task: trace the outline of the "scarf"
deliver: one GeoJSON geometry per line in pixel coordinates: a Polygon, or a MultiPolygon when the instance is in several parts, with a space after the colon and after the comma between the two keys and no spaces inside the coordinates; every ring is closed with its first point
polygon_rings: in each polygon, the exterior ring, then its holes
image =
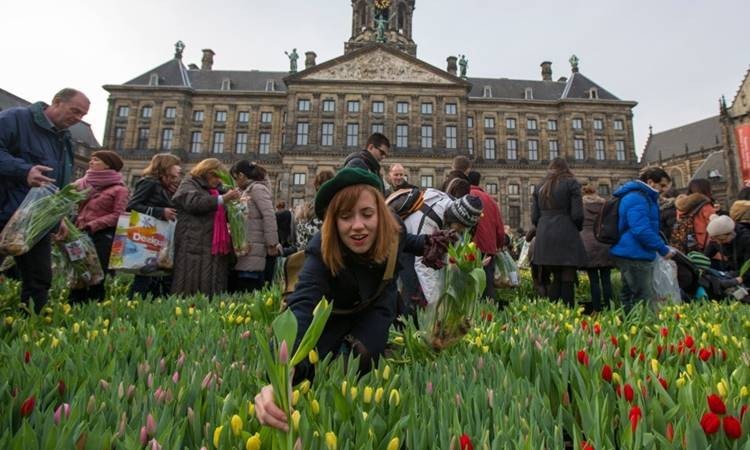
{"type": "MultiPolygon", "coordinates": [[[[212,255],[226,255],[230,252],[231,246],[230,235],[229,237],[227,217],[225,208],[223,204],[219,204],[215,213],[214,214],[214,220],[212,246],[212,255]]],[[[211,195],[218,198],[220,192],[216,189],[212,188],[208,190],[211,195]]]]}
{"type": "Polygon", "coordinates": [[[94,191],[101,191],[113,185],[124,185],[122,174],[120,172],[110,169],[95,171],[89,169],[83,177],[74,182],[76,186],[81,189],[86,189],[90,188],[94,191]]]}

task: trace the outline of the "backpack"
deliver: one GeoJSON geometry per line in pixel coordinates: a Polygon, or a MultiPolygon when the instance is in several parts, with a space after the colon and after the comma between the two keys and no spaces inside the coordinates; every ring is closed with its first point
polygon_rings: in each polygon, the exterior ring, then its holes
{"type": "Polygon", "coordinates": [[[699,243],[696,237],[694,225],[694,220],[695,216],[706,203],[710,202],[707,200],[701,202],[698,206],[691,211],[680,216],[676,221],[673,228],[669,243],[672,247],[686,254],[692,251],[701,251],[706,242],[699,243]]]}
{"type": "MultiPolygon", "coordinates": [[[[621,201],[628,193],[621,197],[613,196],[604,203],[594,222],[593,230],[595,239],[603,244],[614,245],[620,240],[621,234],[619,228],[619,208],[621,201]]],[[[639,191],[634,191],[645,197],[643,193],[639,191]]]]}
{"type": "Polygon", "coordinates": [[[594,236],[596,240],[604,244],[613,245],[617,243],[620,239],[619,222],[619,208],[622,197],[613,196],[605,202],[596,217],[593,228],[594,236]]]}
{"type": "Polygon", "coordinates": [[[425,215],[420,223],[418,234],[423,225],[425,217],[429,217],[437,224],[438,228],[442,228],[443,224],[442,218],[434,211],[432,207],[424,202],[424,192],[415,187],[396,190],[386,199],[386,203],[403,221],[417,211],[421,212],[425,215]]]}

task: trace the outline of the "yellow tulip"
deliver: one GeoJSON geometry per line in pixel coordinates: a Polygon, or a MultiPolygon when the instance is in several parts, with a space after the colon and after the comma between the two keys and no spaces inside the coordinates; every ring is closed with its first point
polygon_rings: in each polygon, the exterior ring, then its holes
{"type": "Polygon", "coordinates": [[[319,359],[318,353],[317,353],[314,349],[309,352],[308,356],[310,363],[314,365],[318,363],[319,359]]]}
{"type": "Polygon", "coordinates": [[[366,421],[368,417],[368,413],[364,411],[362,411],[362,417],[364,421],[366,421]]]}
{"type": "Polygon", "coordinates": [[[400,443],[398,438],[396,437],[395,437],[391,439],[387,447],[387,450],[397,450],[399,449],[399,445],[400,443]]]}
{"type": "Polygon", "coordinates": [[[634,325],[633,324],[630,328],[630,332],[632,336],[636,335],[638,330],[636,326],[634,325]]]}
{"type": "Polygon", "coordinates": [[[188,315],[191,316],[194,314],[195,310],[195,308],[193,307],[189,307],[188,310],[188,315]]]}
{"type": "Polygon", "coordinates": [[[248,417],[254,417],[255,413],[255,409],[253,401],[249,401],[248,404],[248,417]]]}
{"type": "Polygon", "coordinates": [[[346,380],[342,382],[341,387],[341,392],[344,397],[345,395],[346,397],[348,384],[346,380]]]}
{"type": "Polygon", "coordinates": [[[52,322],[52,318],[48,316],[45,316],[43,320],[45,324],[51,324],[52,322]]]}
{"type": "Polygon", "coordinates": [[[230,421],[231,429],[234,435],[234,436],[238,436],[242,430],[243,426],[242,420],[239,415],[234,414],[236,415],[233,415],[230,421]]]}
{"type": "Polygon", "coordinates": [[[176,306],[175,309],[175,314],[177,317],[181,317],[182,315],[182,310],[180,306],[176,306]]]}
{"type": "Polygon", "coordinates": [[[740,396],[742,397],[746,397],[750,394],[749,390],[747,386],[743,386],[740,390],[740,396]]]}
{"type": "Polygon", "coordinates": [[[248,439],[246,443],[246,450],[260,450],[261,446],[261,441],[259,433],[255,433],[254,435],[249,438],[248,439]]]}
{"type": "Polygon", "coordinates": [[[12,326],[14,319],[12,316],[6,316],[4,320],[6,326],[12,326]]]}
{"type": "Polygon", "coordinates": [[[98,335],[98,330],[92,330],[90,333],[90,335],[91,339],[95,339],[98,335]]]}
{"type": "Polygon", "coordinates": [[[213,442],[215,447],[218,448],[219,446],[220,441],[220,437],[223,427],[224,426],[219,426],[214,430],[213,437],[213,442]]]}
{"type": "Polygon", "coordinates": [[[613,372],[612,375],[612,380],[613,384],[618,385],[622,383],[622,380],[620,376],[617,372],[613,372]]]}
{"type": "Polygon", "coordinates": [[[78,334],[80,330],[80,324],[77,322],[73,324],[73,328],[72,329],[74,334],[78,334]]]}
{"type": "Polygon", "coordinates": [[[383,368],[383,372],[382,376],[384,380],[388,380],[390,377],[391,369],[389,365],[386,365],[384,369],[383,368]]]}
{"type": "Polygon", "coordinates": [[[394,343],[398,344],[399,345],[403,345],[404,341],[404,338],[401,336],[397,336],[395,337],[394,338],[394,343]]]}
{"type": "Polygon", "coordinates": [[[301,414],[298,410],[294,410],[291,416],[293,425],[293,427],[294,431],[298,431],[299,427],[300,418],[301,414]]]}
{"type": "Polygon", "coordinates": [[[336,450],[337,448],[337,438],[334,432],[330,431],[325,434],[326,447],[327,445],[328,450],[336,450]]]}
{"type": "Polygon", "coordinates": [[[688,375],[692,377],[694,374],[694,368],[692,364],[690,363],[689,362],[686,366],[686,370],[688,375]]]}
{"type": "Polygon", "coordinates": [[[292,406],[295,406],[299,400],[300,394],[299,390],[294,390],[292,394],[292,406]]]}
{"type": "Polygon", "coordinates": [[[239,325],[243,323],[244,319],[245,318],[241,315],[238,315],[235,319],[235,324],[239,325]]]}
{"type": "Polygon", "coordinates": [[[273,305],[273,298],[271,296],[267,297],[267,298],[265,303],[266,307],[271,308],[273,305]]]}
{"type": "Polygon", "coordinates": [[[575,329],[574,328],[573,325],[567,322],[564,325],[566,331],[571,332],[575,329]]]}
{"type": "Polygon", "coordinates": [[[56,337],[52,337],[51,344],[51,348],[55,348],[59,345],[59,341],[56,337]]]}
{"type": "Polygon", "coordinates": [[[685,378],[682,376],[680,376],[676,381],[676,383],[675,383],[678,388],[680,388],[684,386],[686,382],[685,378]]]}
{"type": "Polygon", "coordinates": [[[394,407],[399,405],[400,401],[400,395],[398,390],[393,388],[390,392],[389,397],[389,405],[394,407]]]}
{"type": "Polygon", "coordinates": [[[110,323],[110,320],[109,319],[105,319],[103,323],[103,327],[106,328],[108,328],[110,323]]]}
{"type": "Polygon", "coordinates": [[[651,365],[652,371],[656,374],[658,374],[659,368],[659,364],[658,360],[654,359],[651,359],[651,365]]]}
{"type": "Polygon", "coordinates": [[[716,386],[719,394],[722,398],[726,398],[728,394],[728,388],[727,383],[726,381],[722,379],[716,386]]]}
{"type": "Polygon", "coordinates": [[[482,347],[482,352],[485,353],[489,352],[489,346],[485,346],[487,345],[483,346],[482,347]]]}
{"type": "Polygon", "coordinates": [[[313,413],[316,415],[319,413],[320,409],[319,402],[315,399],[313,399],[311,403],[311,408],[313,413]]]}
{"type": "Polygon", "coordinates": [[[357,387],[351,387],[350,390],[350,395],[352,400],[354,400],[356,399],[358,394],[358,390],[357,387]]]}
{"type": "Polygon", "coordinates": [[[299,390],[302,395],[305,395],[309,391],[311,384],[309,380],[304,380],[299,386],[299,390]]]}
{"type": "Polygon", "coordinates": [[[71,307],[69,304],[66,303],[62,305],[62,307],[64,314],[68,315],[70,312],[72,308],[71,307]]]}
{"type": "Polygon", "coordinates": [[[384,390],[382,387],[378,387],[375,393],[375,399],[376,403],[380,403],[384,394],[384,390]]]}
{"type": "Polygon", "coordinates": [[[373,390],[371,386],[366,386],[364,389],[363,397],[363,401],[365,404],[369,404],[371,402],[373,394],[373,390]]]}

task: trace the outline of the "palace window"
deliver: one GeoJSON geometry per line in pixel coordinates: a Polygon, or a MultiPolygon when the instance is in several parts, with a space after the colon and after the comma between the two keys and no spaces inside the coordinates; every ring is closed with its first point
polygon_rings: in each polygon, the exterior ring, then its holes
{"type": "Polygon", "coordinates": [[[326,122],[321,125],[321,146],[333,146],[334,128],[334,123],[330,123],[326,122]]]}
{"type": "Polygon", "coordinates": [[[242,111],[238,113],[238,122],[241,123],[245,124],[249,122],[249,112],[245,111],[242,111]]]}
{"type": "Polygon", "coordinates": [[[236,132],[235,153],[238,154],[243,154],[247,153],[248,136],[247,132],[236,132]]]}
{"type": "Polygon", "coordinates": [[[165,118],[168,119],[175,119],[176,117],[176,108],[174,107],[166,107],[165,110],[165,118]]]}
{"type": "Polygon", "coordinates": [[[421,114],[426,115],[431,115],[433,112],[433,103],[422,103],[421,106],[421,114]]]}
{"type": "Polygon", "coordinates": [[[193,121],[198,122],[202,122],[204,119],[204,111],[200,110],[195,110],[197,111],[193,111],[193,121]]]}
{"type": "Polygon", "coordinates": [[[558,141],[556,140],[550,140],[549,143],[549,159],[552,160],[559,157],[560,156],[559,151],[558,141]]]}
{"type": "Polygon", "coordinates": [[[382,101],[374,101],[372,104],[372,113],[377,114],[383,114],[385,109],[385,103],[382,101]]]}
{"type": "Polygon", "coordinates": [[[600,161],[605,160],[605,141],[601,139],[597,139],[596,141],[595,139],[595,159],[600,161]]]}
{"type": "Polygon", "coordinates": [[[139,128],[138,139],[138,143],[137,148],[140,149],[146,149],[148,145],[149,136],[150,132],[149,128],[139,128]]]}
{"type": "Polygon", "coordinates": [[[457,140],[456,136],[457,132],[457,126],[445,126],[446,146],[447,149],[456,149],[457,145],[457,140]]]}
{"type": "Polygon", "coordinates": [[[161,147],[162,150],[168,151],[172,149],[173,135],[173,129],[167,128],[162,130],[162,134],[161,147]]]}
{"type": "Polygon", "coordinates": [[[506,145],[507,155],[507,159],[510,160],[514,160],[518,159],[517,146],[518,148],[518,141],[515,139],[508,139],[506,145]]]}
{"type": "Polygon", "coordinates": [[[445,106],[445,114],[448,115],[456,115],[457,113],[457,104],[455,103],[446,103],[445,106]]]}
{"type": "Polygon", "coordinates": [[[619,140],[615,142],[616,160],[619,161],[625,161],[626,157],[625,146],[625,141],[619,140]]]}
{"type": "Polygon", "coordinates": [[[396,148],[408,148],[408,125],[402,124],[396,125],[396,148]]]}
{"type": "Polygon", "coordinates": [[[311,107],[310,104],[310,100],[308,99],[299,99],[298,102],[298,111],[301,112],[309,112],[311,107]]]}
{"type": "Polygon", "coordinates": [[[272,121],[272,112],[261,112],[260,118],[260,122],[263,123],[271,123],[272,121]]]}
{"type": "Polygon", "coordinates": [[[494,138],[485,138],[484,147],[485,159],[489,160],[493,160],[497,159],[496,152],[496,142],[494,138]]]}
{"type": "Polygon", "coordinates": [[[506,121],[506,129],[511,130],[512,130],[516,129],[517,125],[516,119],[511,117],[507,118],[506,117],[505,123],[506,121]]]}
{"type": "Polygon", "coordinates": [[[357,100],[347,101],[347,111],[350,113],[356,113],[360,112],[360,102],[357,100]]]}
{"type": "Polygon", "coordinates": [[[397,102],[397,106],[396,110],[397,114],[408,114],[409,110],[409,103],[407,102],[397,102]]]}
{"type": "Polygon", "coordinates": [[[141,118],[147,119],[152,117],[152,113],[153,109],[151,106],[144,106],[141,110],[141,118]]]}
{"type": "Polygon", "coordinates": [[[528,159],[534,161],[538,160],[539,159],[538,148],[538,141],[536,140],[530,140],[527,142],[528,150],[528,159]]]}
{"type": "Polygon", "coordinates": [[[259,135],[259,149],[258,147],[259,154],[268,154],[270,151],[270,145],[271,137],[270,133],[266,132],[261,132],[259,135]]]}
{"type": "Polygon", "coordinates": [[[421,187],[424,188],[431,188],[434,186],[433,183],[433,176],[431,175],[422,175],[421,178],[421,187]]]}
{"type": "Polygon", "coordinates": [[[309,136],[309,123],[305,122],[297,122],[297,130],[296,145],[307,145],[309,136]]]}
{"type": "Polygon", "coordinates": [[[426,149],[432,148],[433,136],[433,127],[430,125],[423,125],[421,128],[421,148],[426,149]]]}
{"type": "Polygon", "coordinates": [[[216,111],[215,116],[215,121],[218,123],[224,123],[226,122],[227,112],[225,111],[216,111]]]}
{"type": "Polygon", "coordinates": [[[223,132],[214,132],[214,137],[212,149],[212,153],[219,154],[224,153],[225,133],[223,132]]]}
{"type": "Polygon", "coordinates": [[[537,130],[537,120],[534,118],[527,118],[527,127],[525,127],[529,130],[537,130]]]}
{"type": "Polygon", "coordinates": [[[346,126],[346,143],[347,147],[355,147],[359,145],[358,143],[359,123],[348,123],[346,126]]]}
{"type": "Polygon", "coordinates": [[[334,112],[335,110],[335,101],[331,99],[327,99],[323,101],[322,106],[322,111],[325,112],[334,112]]]}
{"type": "Polygon", "coordinates": [[[191,144],[190,148],[192,153],[201,153],[202,149],[202,132],[198,131],[193,131],[191,134],[191,144]]]}
{"type": "Polygon", "coordinates": [[[574,139],[574,158],[577,160],[582,160],[585,158],[584,141],[583,139],[574,139]]]}

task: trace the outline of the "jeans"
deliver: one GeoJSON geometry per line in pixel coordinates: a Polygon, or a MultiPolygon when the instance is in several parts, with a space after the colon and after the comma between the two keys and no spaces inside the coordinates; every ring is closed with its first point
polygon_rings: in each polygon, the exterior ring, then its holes
{"type": "Polygon", "coordinates": [[[592,301],[592,311],[601,311],[604,307],[608,307],[613,297],[611,281],[610,276],[611,272],[611,268],[593,268],[587,270],[588,277],[590,282],[590,289],[592,301]]]}
{"type": "Polygon", "coordinates": [[[51,237],[48,233],[28,252],[22,255],[15,257],[16,266],[22,282],[21,295],[21,300],[28,304],[30,299],[33,299],[35,312],[40,313],[42,309],[47,303],[52,280],[51,257],[51,237]]]}
{"type": "Polygon", "coordinates": [[[653,286],[653,279],[654,261],[633,260],[615,257],[615,263],[621,273],[622,281],[622,292],[620,298],[623,307],[626,314],[629,313],[638,301],[645,301],[650,304],[655,298],[655,292],[653,286]]]}

